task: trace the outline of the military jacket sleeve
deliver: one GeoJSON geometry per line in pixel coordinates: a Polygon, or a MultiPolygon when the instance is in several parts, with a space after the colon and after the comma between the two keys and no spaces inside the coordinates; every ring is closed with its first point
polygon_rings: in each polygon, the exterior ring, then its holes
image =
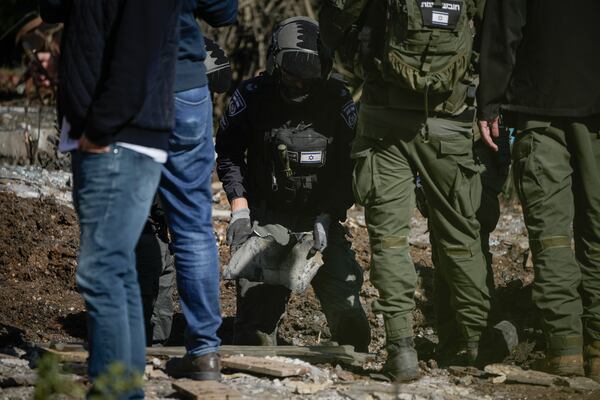
{"type": "Polygon", "coordinates": [[[248,193],[244,182],[244,178],[247,167],[245,156],[250,138],[250,126],[248,104],[246,98],[247,94],[243,89],[243,85],[235,91],[221,120],[216,137],[217,167],[217,173],[222,183],[229,201],[241,197],[247,197],[248,193]]]}
{"type": "Polygon", "coordinates": [[[333,108],[333,141],[330,146],[327,164],[328,168],[322,183],[325,193],[321,197],[321,205],[322,211],[330,214],[337,219],[345,219],[347,209],[354,205],[354,197],[352,187],[352,175],[354,164],[351,158],[351,144],[354,139],[357,119],[357,108],[348,90],[340,84],[340,89],[336,91],[335,96],[332,100],[333,108]]]}
{"type": "Polygon", "coordinates": [[[371,0],[328,0],[323,3],[319,14],[320,34],[323,41],[327,46],[333,49],[338,49],[344,39],[345,35],[354,23],[355,24],[371,0]]]}
{"type": "Polygon", "coordinates": [[[522,39],[526,16],[527,2],[520,0],[487,0],[481,32],[480,76],[480,83],[477,93],[478,115],[481,120],[491,120],[499,115],[500,107],[506,100],[505,95],[509,85],[516,61],[517,50],[522,39]]]}

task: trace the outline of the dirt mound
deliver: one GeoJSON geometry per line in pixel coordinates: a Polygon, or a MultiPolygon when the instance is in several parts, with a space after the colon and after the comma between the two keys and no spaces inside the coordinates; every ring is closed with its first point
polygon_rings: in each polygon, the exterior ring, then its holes
{"type": "Polygon", "coordinates": [[[10,193],[0,193],[0,205],[2,209],[0,216],[0,223],[5,233],[0,244],[0,279],[15,279],[27,281],[37,280],[41,276],[74,282],[74,274],[76,263],[76,254],[79,242],[76,216],[73,211],[66,207],[58,205],[53,199],[44,198],[26,201],[10,193]]]}
{"type": "Polygon", "coordinates": [[[14,336],[18,335],[21,339],[33,341],[72,338],[72,333],[81,332],[83,328],[74,328],[68,324],[74,319],[71,315],[83,312],[83,303],[75,288],[76,253],[78,246],[78,230],[76,216],[72,209],[59,205],[53,199],[22,199],[10,193],[0,192],[0,225],[2,229],[0,245],[0,322],[6,334],[0,333],[0,344],[13,344],[14,336]]]}
{"type": "MultiPolygon", "coordinates": [[[[78,226],[74,211],[48,198],[26,199],[0,191],[0,223],[2,227],[0,248],[0,344],[15,344],[19,341],[78,340],[85,338],[85,318],[83,301],[77,292],[75,281],[76,255],[78,244],[78,226]]],[[[521,253],[515,254],[513,242],[507,244],[503,237],[514,237],[513,222],[501,222],[495,246],[495,278],[503,316],[517,322],[523,335],[523,348],[512,357],[518,364],[528,364],[540,333],[532,323],[534,311],[530,299],[531,269],[523,267],[521,253]]],[[[435,333],[435,316],[433,310],[433,271],[427,240],[425,235],[411,246],[411,252],[419,278],[415,297],[417,308],[413,314],[419,355],[426,360],[434,356],[433,350],[437,339],[435,333]]],[[[329,341],[330,333],[319,303],[310,287],[303,295],[293,295],[279,331],[280,344],[313,345],[329,341]]],[[[379,363],[386,354],[380,351],[384,345],[383,319],[373,314],[370,305],[378,293],[369,280],[369,274],[365,273],[365,283],[361,292],[361,301],[366,309],[372,330],[372,340],[370,351],[377,353],[379,363]]],[[[235,283],[224,280],[221,284],[221,305],[224,322],[219,333],[225,345],[231,343],[234,316],[236,311],[235,283]]],[[[354,251],[361,266],[367,272],[370,256],[366,228],[357,223],[357,218],[349,221],[354,251]]],[[[215,232],[217,237],[221,264],[225,265],[229,258],[229,251],[225,243],[226,221],[215,220],[215,232]]],[[[184,322],[181,313],[177,313],[170,345],[182,345],[184,322]]],[[[426,221],[416,214],[413,223],[418,236],[426,232],[426,221]]],[[[519,210],[506,209],[510,215],[519,210]]]]}

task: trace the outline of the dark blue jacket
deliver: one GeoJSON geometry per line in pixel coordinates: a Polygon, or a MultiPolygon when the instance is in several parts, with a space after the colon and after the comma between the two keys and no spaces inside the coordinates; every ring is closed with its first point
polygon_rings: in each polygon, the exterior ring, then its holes
{"type": "Polygon", "coordinates": [[[175,92],[203,86],[207,84],[206,71],[204,64],[206,56],[202,32],[195,18],[198,17],[214,27],[219,27],[233,24],[236,20],[238,0],[183,0],[182,10],[180,18],[180,38],[176,69],[175,92]]]}
{"type": "Polygon", "coordinates": [[[48,22],[65,22],[61,46],[61,59],[59,67],[59,91],[58,98],[59,116],[65,116],[72,127],[69,135],[73,138],[79,138],[84,133],[87,138],[97,145],[107,145],[114,142],[124,142],[162,149],[168,149],[168,138],[174,126],[173,88],[178,40],[178,24],[182,0],[40,0],[40,9],[43,19],[48,22]]]}

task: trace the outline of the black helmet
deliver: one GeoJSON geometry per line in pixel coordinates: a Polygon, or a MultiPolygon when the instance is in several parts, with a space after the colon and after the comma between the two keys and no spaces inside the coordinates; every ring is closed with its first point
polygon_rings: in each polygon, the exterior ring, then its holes
{"type": "Polygon", "coordinates": [[[217,42],[205,37],[206,58],[204,62],[207,75],[209,88],[211,92],[218,93],[223,93],[229,90],[232,80],[232,73],[229,60],[224,50],[219,46],[217,42]]]}
{"type": "Polygon", "coordinates": [[[327,78],[331,71],[333,59],[330,50],[324,46],[320,39],[318,23],[307,17],[294,17],[285,20],[278,24],[273,32],[268,53],[267,68],[267,73],[275,77],[282,86],[282,93],[286,99],[296,102],[300,102],[307,98],[310,91],[315,84],[327,78]]]}

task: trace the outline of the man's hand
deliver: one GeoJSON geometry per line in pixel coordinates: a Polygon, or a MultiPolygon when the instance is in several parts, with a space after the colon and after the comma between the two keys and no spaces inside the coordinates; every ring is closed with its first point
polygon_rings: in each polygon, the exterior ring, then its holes
{"type": "Polygon", "coordinates": [[[497,117],[490,121],[480,120],[478,123],[481,136],[486,145],[495,151],[498,151],[498,147],[493,140],[499,138],[500,133],[499,126],[499,118],[497,117]]]}
{"type": "Polygon", "coordinates": [[[233,211],[226,235],[226,239],[232,253],[236,251],[241,245],[247,241],[253,232],[250,217],[250,210],[247,208],[241,208],[233,211]]]}
{"type": "Polygon", "coordinates": [[[34,54],[38,61],[30,61],[30,70],[34,79],[38,85],[45,87],[51,87],[57,80],[56,61],[50,52],[38,52],[34,54]]]}
{"type": "Polygon", "coordinates": [[[331,218],[329,214],[321,213],[316,219],[314,225],[314,229],[313,233],[314,241],[313,249],[322,253],[326,249],[328,245],[328,234],[331,221],[331,218]]]}
{"type": "Polygon", "coordinates": [[[78,149],[83,152],[98,154],[106,153],[110,151],[110,147],[108,146],[99,146],[93,143],[84,135],[80,138],[79,142],[79,146],[78,149]]]}

